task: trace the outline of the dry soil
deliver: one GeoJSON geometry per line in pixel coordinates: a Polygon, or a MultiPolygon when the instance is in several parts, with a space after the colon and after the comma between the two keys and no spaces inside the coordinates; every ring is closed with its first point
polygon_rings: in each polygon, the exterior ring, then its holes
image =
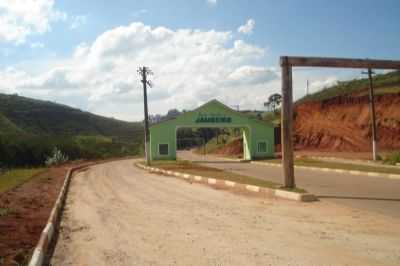
{"type": "Polygon", "coordinates": [[[329,202],[301,203],[269,198],[254,198],[214,189],[198,184],[191,184],[181,180],[147,173],[134,167],[132,159],[95,166],[73,177],[64,215],[60,234],[51,265],[313,265],[400,265],[400,231],[399,220],[337,205],[329,202]]]}

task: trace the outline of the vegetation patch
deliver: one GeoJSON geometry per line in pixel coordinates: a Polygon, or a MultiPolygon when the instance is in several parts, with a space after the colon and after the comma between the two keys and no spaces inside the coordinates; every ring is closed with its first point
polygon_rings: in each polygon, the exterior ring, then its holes
{"type": "MultiPolygon", "coordinates": [[[[340,96],[351,94],[357,92],[363,93],[368,90],[369,86],[369,80],[366,78],[362,79],[356,79],[349,81],[339,82],[335,85],[330,87],[325,88],[320,91],[306,96],[296,102],[297,104],[306,101],[321,101],[340,96]]],[[[376,94],[380,94],[397,93],[400,82],[400,71],[395,71],[389,73],[376,75],[373,79],[373,83],[376,94]],[[382,91],[379,90],[382,88],[382,91]]],[[[364,93],[367,94],[367,92],[364,93]]]]}
{"type": "Polygon", "coordinates": [[[386,156],[385,160],[383,161],[388,164],[395,165],[400,163],[400,151],[396,151],[398,152],[394,152],[386,156]]]}
{"type": "Polygon", "coordinates": [[[68,160],[87,159],[102,159],[137,155],[143,152],[143,127],[141,122],[126,122],[96,115],[63,105],[47,101],[42,101],[16,95],[0,94],[0,168],[14,168],[38,166],[44,166],[47,158],[54,158],[54,149],[59,150],[68,160]]]}
{"type": "Polygon", "coordinates": [[[263,180],[256,178],[238,174],[230,172],[224,170],[211,167],[205,166],[187,161],[154,161],[150,166],[166,170],[181,172],[194,175],[198,175],[204,177],[226,180],[231,181],[238,183],[251,185],[268,188],[277,189],[277,188],[300,193],[305,193],[306,191],[302,189],[298,188],[292,189],[283,188],[280,184],[269,181],[263,180]]]}
{"type": "Polygon", "coordinates": [[[0,207],[0,217],[6,216],[10,214],[12,214],[16,212],[14,209],[6,207],[0,207]]]}
{"type": "Polygon", "coordinates": [[[142,142],[124,142],[117,138],[111,138],[100,136],[43,136],[21,135],[0,135],[0,167],[11,168],[24,167],[41,166],[45,165],[46,160],[54,155],[54,149],[59,150],[64,156],[70,160],[85,159],[103,159],[115,157],[133,156],[142,153],[142,142]]]}
{"type": "Polygon", "coordinates": [[[32,169],[16,169],[8,171],[1,175],[0,176],[0,193],[2,193],[15,187],[27,181],[39,173],[44,171],[44,169],[42,168],[34,168],[32,169]]]}

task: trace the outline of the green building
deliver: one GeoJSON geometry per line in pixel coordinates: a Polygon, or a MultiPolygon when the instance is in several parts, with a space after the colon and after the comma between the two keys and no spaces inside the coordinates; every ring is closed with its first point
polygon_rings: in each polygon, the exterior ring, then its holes
{"type": "Polygon", "coordinates": [[[274,153],[274,126],[270,124],[245,115],[230,108],[216,100],[212,100],[192,111],[184,113],[173,119],[165,121],[155,124],[150,127],[150,156],[151,160],[175,160],[177,147],[177,132],[179,128],[241,128],[243,132],[243,159],[248,160],[258,158],[271,157],[274,153]]]}

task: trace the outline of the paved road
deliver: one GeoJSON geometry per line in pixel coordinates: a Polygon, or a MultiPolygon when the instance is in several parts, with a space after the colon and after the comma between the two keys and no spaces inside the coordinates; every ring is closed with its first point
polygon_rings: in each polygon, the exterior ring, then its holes
{"type": "Polygon", "coordinates": [[[63,265],[227,265],[398,265],[400,258],[400,231],[398,220],[343,207],[328,202],[302,203],[266,198],[255,198],[215,189],[198,184],[191,184],[174,178],[156,175],[135,168],[131,160],[108,163],[92,167],[88,170],[73,177],[67,200],[60,233],[51,264],[56,266],[63,265]]]}
{"type": "MultiPolygon", "coordinates": [[[[333,201],[337,203],[395,217],[400,218],[400,180],[396,180],[380,177],[371,177],[362,175],[358,176],[347,174],[341,174],[328,172],[305,170],[307,169],[296,169],[295,172],[297,186],[304,188],[313,193],[319,196],[321,200],[326,200],[333,201]]],[[[184,159],[200,161],[203,160],[203,164],[222,169],[279,183],[283,182],[282,168],[278,167],[251,164],[249,163],[231,163],[215,156],[210,156],[206,157],[194,154],[189,151],[182,151],[177,155],[184,159]],[[212,161],[218,161],[218,163],[207,162],[207,160],[212,161]]]]}

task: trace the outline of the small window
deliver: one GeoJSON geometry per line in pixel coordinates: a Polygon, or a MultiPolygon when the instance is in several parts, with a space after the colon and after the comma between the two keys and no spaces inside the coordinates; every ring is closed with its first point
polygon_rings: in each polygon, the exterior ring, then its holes
{"type": "Polygon", "coordinates": [[[264,141],[260,142],[258,142],[258,152],[261,153],[266,153],[267,151],[267,143],[264,141]]]}
{"type": "Polygon", "coordinates": [[[159,144],[159,155],[168,155],[169,153],[169,145],[167,144],[159,144]]]}

